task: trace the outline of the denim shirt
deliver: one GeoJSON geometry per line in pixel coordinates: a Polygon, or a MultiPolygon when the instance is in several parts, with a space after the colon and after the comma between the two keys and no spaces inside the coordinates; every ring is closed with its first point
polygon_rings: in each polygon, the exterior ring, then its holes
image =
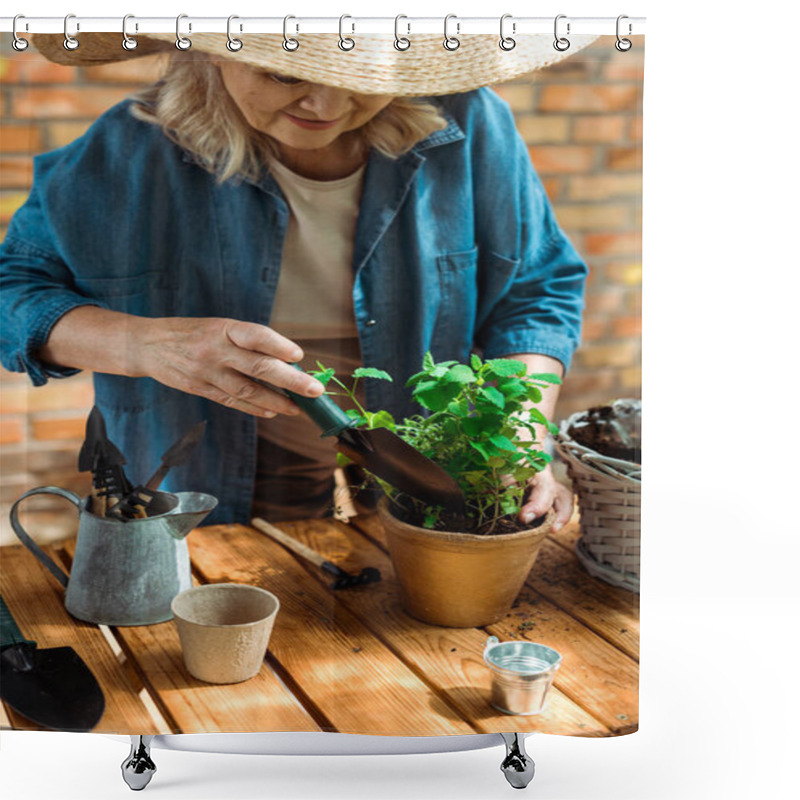
{"type": "MultiPolygon", "coordinates": [[[[449,123],[394,160],[372,151],[368,160],[354,246],[353,299],[364,365],[389,370],[395,382],[365,381],[367,407],[387,409],[398,418],[420,412],[411,402],[405,379],[418,370],[427,349],[438,360],[465,360],[473,349],[490,358],[515,353],[540,353],[559,359],[566,368],[579,341],[586,266],[559,227],[507,104],[489,89],[436,99],[449,123]]],[[[31,196],[14,216],[0,250],[1,358],[7,370],[27,372],[35,386],[77,372],[44,363],[34,355],[60,317],[74,307],[89,304],[140,316],[226,317],[268,325],[279,276],[282,248],[290,212],[281,190],[267,171],[258,179],[220,182],[155,126],[132,117],[127,100],[106,112],[82,137],[63,148],[37,157],[31,196]]],[[[207,420],[205,437],[189,462],[171,471],[161,488],[210,492],[221,500],[209,523],[248,522],[256,467],[256,418],[148,379],[94,373],[95,398],[106,419],[109,436],[127,457],[127,476],[136,483],[148,479],[173,441],[198,421],[207,420]]],[[[309,304],[326,302],[308,286],[309,304]]]]}

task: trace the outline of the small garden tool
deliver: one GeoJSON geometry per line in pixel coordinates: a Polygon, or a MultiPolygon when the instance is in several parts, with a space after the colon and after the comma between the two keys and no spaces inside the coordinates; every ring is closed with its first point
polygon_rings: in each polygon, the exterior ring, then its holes
{"type": "Polygon", "coordinates": [[[304,558],[320,567],[325,571],[335,576],[337,580],[331,585],[334,590],[343,589],[380,581],[381,577],[379,570],[373,567],[364,567],[357,576],[349,573],[327,560],[321,555],[305,545],[297,541],[261,518],[255,518],[251,520],[251,525],[304,558]]]}

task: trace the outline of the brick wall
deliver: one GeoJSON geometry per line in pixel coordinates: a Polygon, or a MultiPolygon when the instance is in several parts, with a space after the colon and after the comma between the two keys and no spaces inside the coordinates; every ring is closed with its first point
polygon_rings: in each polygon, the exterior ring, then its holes
{"type": "MultiPolygon", "coordinates": [[[[529,79],[497,88],[510,104],[561,224],[590,266],[583,344],[575,358],[559,404],[559,417],[618,396],[640,396],[641,362],[641,206],[642,78],[644,54],[637,37],[635,49],[623,54],[614,49],[613,38],[605,37],[574,57],[529,79]]],[[[13,212],[24,202],[31,182],[31,155],[64,145],[80,135],[100,113],[158,75],[159,62],[151,58],[115,65],[76,69],[51,64],[35,53],[15,54],[4,38],[0,53],[0,108],[0,238],[13,212]]],[[[52,483],[85,494],[89,486],[88,476],[76,472],[75,463],[93,393],[89,374],[82,374],[32,390],[26,376],[0,371],[0,542],[8,541],[8,507],[25,489],[52,483]]],[[[37,538],[48,539],[73,532],[73,514],[64,513],[65,501],[41,499],[27,504],[35,516],[37,538]]]]}

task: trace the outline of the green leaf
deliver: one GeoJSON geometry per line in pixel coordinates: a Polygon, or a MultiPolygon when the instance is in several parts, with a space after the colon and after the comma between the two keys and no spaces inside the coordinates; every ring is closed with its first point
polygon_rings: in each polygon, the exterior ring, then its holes
{"type": "Polygon", "coordinates": [[[563,382],[559,376],[552,373],[538,373],[527,376],[532,380],[536,380],[552,384],[560,384],[563,382]]]}
{"type": "Polygon", "coordinates": [[[423,528],[433,529],[437,521],[437,515],[425,515],[423,522],[423,528]]]}
{"type": "Polygon", "coordinates": [[[381,410],[373,414],[369,414],[367,419],[370,429],[385,428],[395,432],[396,426],[393,416],[387,410],[381,410]]]}
{"type": "Polygon", "coordinates": [[[435,365],[434,360],[430,351],[427,351],[423,358],[423,362],[422,366],[424,371],[429,371],[433,369],[435,365]]]}
{"type": "Polygon", "coordinates": [[[490,441],[497,447],[502,450],[517,451],[517,446],[510,440],[507,437],[500,434],[497,434],[490,437],[490,441]]]}
{"type": "Polygon", "coordinates": [[[506,402],[505,396],[495,387],[488,386],[482,388],[480,394],[500,409],[504,409],[506,402]]]}
{"type": "Polygon", "coordinates": [[[456,364],[449,369],[443,377],[443,382],[450,383],[456,383],[462,385],[466,385],[476,381],[476,377],[472,369],[466,365],[456,364]]]}
{"type": "Polygon", "coordinates": [[[494,359],[486,362],[490,370],[495,376],[502,377],[508,377],[518,375],[524,375],[526,370],[526,365],[520,361],[512,359],[494,359]]]}
{"type": "Polygon", "coordinates": [[[361,367],[354,370],[353,375],[354,378],[372,378],[386,380],[393,382],[392,377],[385,371],[374,368],[361,367]]]}
{"type": "Polygon", "coordinates": [[[413,394],[414,399],[422,406],[432,411],[440,411],[446,408],[449,403],[457,396],[460,391],[460,384],[438,384],[434,382],[428,382],[428,383],[417,386],[413,394]]]}
{"type": "Polygon", "coordinates": [[[489,461],[490,455],[483,443],[470,440],[469,445],[483,456],[484,460],[489,461]]]}
{"type": "Polygon", "coordinates": [[[335,374],[335,370],[333,368],[329,368],[318,371],[312,371],[308,374],[310,374],[324,385],[327,385],[328,383],[335,374]]]}
{"type": "Polygon", "coordinates": [[[353,461],[341,452],[336,452],[336,462],[339,467],[345,467],[353,463],[353,461]]]}
{"type": "Polygon", "coordinates": [[[526,390],[526,395],[528,399],[535,403],[541,402],[542,398],[542,394],[541,390],[537,387],[533,385],[529,385],[526,390]]]}
{"type": "Polygon", "coordinates": [[[480,370],[482,366],[482,361],[477,354],[473,353],[470,358],[471,367],[476,372],[480,370]]]}

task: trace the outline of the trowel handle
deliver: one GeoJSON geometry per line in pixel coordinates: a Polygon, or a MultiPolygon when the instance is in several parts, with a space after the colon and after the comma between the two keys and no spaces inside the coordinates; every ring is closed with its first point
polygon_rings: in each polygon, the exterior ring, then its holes
{"type": "MultiPolygon", "coordinates": [[[[353,426],[354,422],[340,409],[332,399],[324,394],[316,398],[311,398],[298,395],[288,390],[284,390],[286,395],[296,403],[312,420],[322,431],[322,437],[335,436],[345,429],[353,426]]],[[[291,364],[300,371],[305,371],[297,364],[291,364]]]]}
{"type": "Polygon", "coordinates": [[[12,507],[9,516],[11,527],[24,546],[45,566],[65,588],[68,583],[68,576],[44,551],[29,535],[22,526],[18,518],[18,506],[24,499],[37,494],[52,494],[66,499],[73,503],[80,512],[82,500],[77,494],[68,490],[52,486],[46,486],[29,490],[19,497],[12,507]]]}

